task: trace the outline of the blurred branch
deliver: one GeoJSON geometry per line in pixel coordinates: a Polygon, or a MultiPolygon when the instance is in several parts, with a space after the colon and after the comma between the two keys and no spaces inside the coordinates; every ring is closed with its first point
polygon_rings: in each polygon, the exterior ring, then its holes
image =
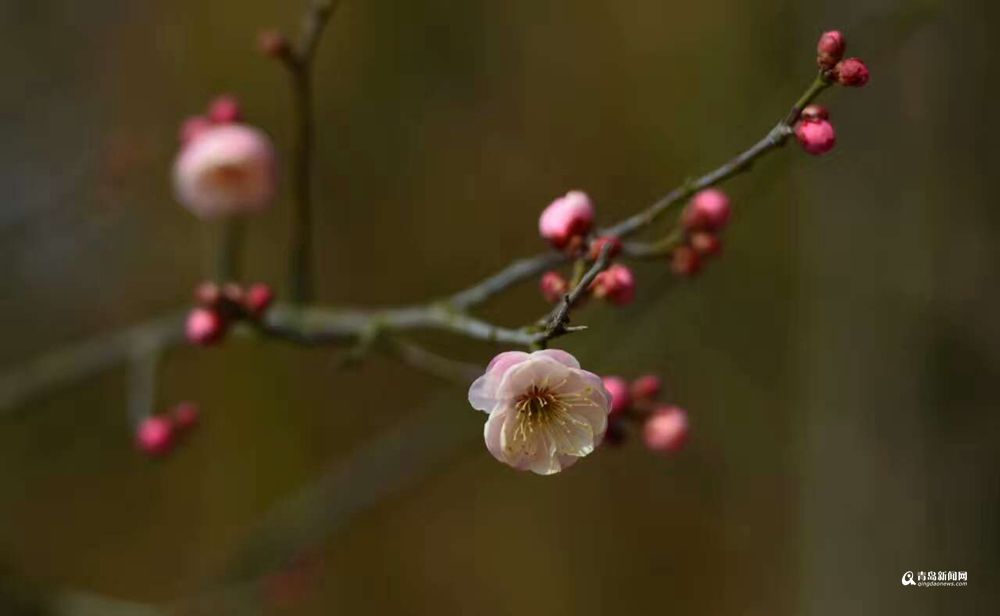
{"type": "Polygon", "coordinates": [[[313,163],[313,144],[314,126],[312,93],[313,87],[312,73],[313,61],[322,33],[339,4],[336,0],[313,0],[304,18],[299,42],[293,52],[287,56],[285,64],[289,71],[292,81],[294,136],[293,155],[291,163],[294,216],[290,246],[289,281],[292,302],[303,303],[311,301],[314,293],[313,208],[311,191],[313,163]]]}
{"type": "Polygon", "coordinates": [[[402,362],[427,372],[445,380],[467,385],[477,378],[484,371],[482,366],[455,360],[432,352],[425,349],[421,346],[400,337],[396,337],[389,340],[390,352],[402,362]]]}
{"type": "Polygon", "coordinates": [[[7,414],[31,397],[92,376],[119,365],[142,352],[154,349],[161,350],[180,344],[183,340],[184,314],[179,312],[169,314],[142,324],[49,353],[28,361],[0,376],[0,415],[7,414]]]}

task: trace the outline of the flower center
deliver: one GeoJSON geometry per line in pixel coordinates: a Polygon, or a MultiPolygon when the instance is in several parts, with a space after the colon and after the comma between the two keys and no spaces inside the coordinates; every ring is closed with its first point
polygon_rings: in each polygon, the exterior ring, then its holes
{"type": "Polygon", "coordinates": [[[566,409],[559,396],[546,387],[532,385],[516,402],[515,407],[521,418],[532,424],[543,421],[553,414],[566,409]]]}

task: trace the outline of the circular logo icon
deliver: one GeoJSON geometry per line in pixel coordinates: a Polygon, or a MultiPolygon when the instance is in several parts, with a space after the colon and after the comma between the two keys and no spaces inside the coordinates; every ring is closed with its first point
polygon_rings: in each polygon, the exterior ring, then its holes
{"type": "Polygon", "coordinates": [[[901,580],[902,586],[917,585],[913,578],[913,571],[908,571],[903,574],[901,580]]]}

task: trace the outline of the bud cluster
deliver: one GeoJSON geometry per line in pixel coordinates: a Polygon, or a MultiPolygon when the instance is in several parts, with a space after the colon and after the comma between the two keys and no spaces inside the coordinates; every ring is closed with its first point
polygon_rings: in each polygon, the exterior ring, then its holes
{"type": "Polygon", "coordinates": [[[231,324],[242,319],[257,320],[261,319],[274,301],[274,292],[268,284],[256,283],[244,287],[236,283],[217,284],[209,281],[199,284],[195,291],[196,306],[188,315],[185,330],[186,338],[190,343],[203,346],[213,345],[224,338],[231,324]]]}
{"type": "Polygon", "coordinates": [[[727,194],[720,189],[708,188],[696,193],[686,207],[681,216],[681,223],[685,240],[671,252],[671,269],[677,276],[690,277],[698,273],[706,260],[719,254],[722,248],[722,243],[719,235],[728,224],[731,214],[730,200],[727,194]]]}
{"type": "Polygon", "coordinates": [[[841,85],[851,87],[861,87],[867,84],[869,77],[869,72],[866,64],[858,57],[843,58],[846,52],[846,41],[844,35],[839,31],[833,30],[822,33],[817,44],[817,63],[824,74],[830,81],[835,81],[841,85]]]}
{"type": "Polygon", "coordinates": [[[605,444],[613,446],[622,444],[626,438],[629,423],[639,425],[645,446],[653,451],[666,453],[679,450],[686,441],[688,433],[688,424],[687,413],[679,407],[663,403],[658,400],[662,389],[662,381],[658,376],[650,374],[642,376],[630,382],[619,376],[603,376],[603,385],[611,396],[611,407],[608,427],[605,437],[605,444]]]}
{"type": "MultiPolygon", "coordinates": [[[[542,213],[539,220],[539,234],[553,247],[583,261],[595,262],[604,252],[610,258],[614,258],[620,254],[623,246],[618,238],[610,236],[591,237],[595,214],[595,209],[588,195],[581,191],[572,191],[551,203],[542,213]]],[[[636,287],[634,273],[623,264],[614,264],[598,274],[588,289],[588,294],[616,305],[627,305],[634,300],[636,287]]],[[[574,283],[555,270],[543,274],[539,283],[540,292],[548,303],[557,303],[571,291],[574,283]]]]}

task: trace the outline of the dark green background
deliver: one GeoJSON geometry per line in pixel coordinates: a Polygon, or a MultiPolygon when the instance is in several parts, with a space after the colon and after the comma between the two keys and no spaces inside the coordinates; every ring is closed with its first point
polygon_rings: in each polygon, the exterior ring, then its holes
{"type": "MultiPolygon", "coordinates": [[[[838,147],[820,159],[787,147],[727,186],[737,208],[723,257],[694,282],[677,284],[660,262],[638,265],[639,300],[627,309],[589,308],[578,317],[593,328],[564,343],[597,373],[663,373],[670,398],[689,409],[694,430],[686,451],[664,460],[632,445],[596,455],[561,476],[542,478],[514,472],[491,459],[480,441],[483,416],[468,408],[463,391],[378,357],[353,372],[338,369],[338,352],[235,343],[222,350],[172,352],[162,372],[161,405],[193,397],[204,406],[205,424],[176,457],[152,464],[131,450],[122,370],[34,400],[0,425],[0,568],[6,572],[2,603],[57,596],[55,613],[121,614],[93,594],[145,603],[169,603],[250,579],[208,613],[603,614],[988,614],[998,575],[998,268],[996,188],[995,7],[990,2],[545,0],[346,0],[318,53],[317,213],[320,296],[325,303],[377,304],[419,301],[449,292],[540,248],[535,222],[541,207],[570,188],[586,189],[607,223],[634,212],[688,177],[721,163],[770,129],[812,77],[814,40],[823,29],[841,27],[874,76],[864,90],[835,89],[824,97],[838,131],[838,147]],[[260,518],[402,420],[402,434],[384,455],[415,476],[379,478],[380,464],[356,462],[314,509],[248,556],[238,547],[260,534],[260,518]],[[260,562],[304,544],[313,566],[303,598],[281,609],[255,596],[260,562]],[[899,585],[903,571],[968,570],[968,589],[913,589],[899,585]],[[388,496],[367,508],[365,486],[384,486],[388,496]],[[430,458],[400,446],[432,442],[430,458]]],[[[0,4],[4,199],[0,208],[2,364],[12,367],[31,355],[183,305],[208,262],[208,232],[172,200],[168,180],[177,123],[219,92],[232,92],[286,154],[290,138],[286,75],[253,49],[260,27],[296,29],[303,2],[9,0],[0,4]]],[[[251,224],[247,268],[253,279],[282,283],[290,207],[284,202],[251,224]]],[[[485,315],[514,326],[545,308],[530,284],[490,306],[485,315]]],[[[467,360],[485,364],[496,348],[431,335],[424,340],[467,360]]]]}

